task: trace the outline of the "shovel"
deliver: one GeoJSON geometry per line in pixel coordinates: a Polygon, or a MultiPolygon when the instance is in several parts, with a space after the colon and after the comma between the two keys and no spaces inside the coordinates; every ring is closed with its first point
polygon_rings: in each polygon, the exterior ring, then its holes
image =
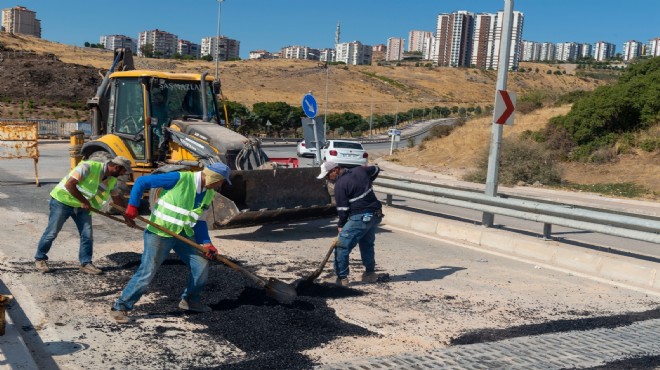
{"type": "MultiPolygon", "coordinates": [[[[247,277],[260,287],[266,289],[266,294],[281,303],[290,304],[298,297],[294,287],[282,281],[271,277],[267,281],[232,262],[223,255],[216,253],[214,259],[241,273],[247,277]]],[[[195,248],[201,252],[206,253],[205,248],[189,239],[184,237],[169,230],[140,216],[135,217],[141,221],[148,224],[157,229],[195,248]]],[[[125,214],[125,210],[123,207],[110,203],[111,207],[125,214]]]]}
{"type": "Polygon", "coordinates": [[[326,254],[324,259],[322,261],[317,269],[313,273],[308,276],[303,278],[301,282],[301,283],[305,284],[309,284],[313,283],[313,281],[319,277],[323,270],[325,265],[329,259],[330,256],[336,247],[338,241],[338,237],[336,237],[333,242],[330,248],[326,254]]]}

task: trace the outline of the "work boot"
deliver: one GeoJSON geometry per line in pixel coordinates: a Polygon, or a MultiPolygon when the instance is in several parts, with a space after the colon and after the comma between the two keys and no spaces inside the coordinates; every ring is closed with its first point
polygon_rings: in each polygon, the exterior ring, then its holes
{"type": "Polygon", "coordinates": [[[362,275],[361,281],[364,283],[376,283],[378,280],[382,275],[375,272],[364,272],[362,275]]]}
{"type": "Polygon", "coordinates": [[[91,263],[87,263],[83,265],[81,265],[80,270],[81,272],[92,275],[99,275],[103,273],[103,271],[95,266],[91,263]]]}
{"type": "Polygon", "coordinates": [[[117,310],[113,308],[112,308],[110,313],[111,317],[115,320],[116,323],[121,324],[126,324],[131,322],[131,320],[128,315],[128,311],[124,310],[117,310]]]}
{"type": "Polygon", "coordinates": [[[47,273],[51,271],[47,264],[47,261],[45,260],[36,260],[35,265],[37,270],[42,273],[47,273]]]}
{"type": "Polygon", "coordinates": [[[339,278],[339,276],[336,280],[335,284],[339,287],[348,287],[349,285],[349,279],[347,278],[339,278]]]}
{"type": "Polygon", "coordinates": [[[179,304],[178,307],[183,310],[198,312],[203,313],[212,311],[212,308],[199,302],[190,302],[184,299],[182,299],[179,304]]]}

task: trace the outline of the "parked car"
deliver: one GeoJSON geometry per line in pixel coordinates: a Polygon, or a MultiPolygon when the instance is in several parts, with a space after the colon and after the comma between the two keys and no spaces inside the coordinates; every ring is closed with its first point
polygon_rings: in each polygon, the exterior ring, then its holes
{"type": "Polygon", "coordinates": [[[328,140],[321,151],[321,157],[323,161],[330,160],[344,167],[353,167],[367,164],[368,160],[368,154],[360,142],[344,140],[328,140]]]}
{"type": "Polygon", "coordinates": [[[298,143],[297,148],[297,156],[300,157],[315,157],[316,155],[316,148],[314,144],[308,145],[306,144],[305,140],[302,140],[298,143]]]}

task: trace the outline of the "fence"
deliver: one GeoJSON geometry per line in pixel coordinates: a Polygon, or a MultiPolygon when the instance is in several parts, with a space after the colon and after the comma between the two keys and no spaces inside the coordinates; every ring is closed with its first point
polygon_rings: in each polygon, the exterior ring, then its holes
{"type": "Polygon", "coordinates": [[[37,125],[37,134],[39,139],[62,139],[69,138],[71,131],[83,131],[86,137],[87,136],[91,135],[91,124],[87,122],[61,122],[58,120],[36,119],[1,119],[1,121],[11,123],[32,123],[37,125]]]}

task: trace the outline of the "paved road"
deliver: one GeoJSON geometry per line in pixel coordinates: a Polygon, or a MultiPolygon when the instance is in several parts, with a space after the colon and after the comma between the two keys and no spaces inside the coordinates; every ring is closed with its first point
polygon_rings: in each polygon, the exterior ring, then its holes
{"type": "MultiPolygon", "coordinates": [[[[32,162],[24,160],[0,161],[0,211],[4,215],[0,228],[0,273],[4,285],[0,289],[16,295],[16,304],[9,309],[13,328],[26,342],[40,368],[106,368],[113,365],[132,368],[218,366],[232,364],[233,368],[248,368],[253,361],[279,355],[300,356],[326,368],[349,368],[349,364],[364,364],[366,368],[432,366],[451,368],[534,368],[587,367],[631,356],[660,354],[658,346],[642,346],[643,339],[656,336],[658,296],[532,262],[515,259],[471,245],[384,225],[378,235],[378,266],[391,277],[387,281],[373,285],[354,283],[348,291],[326,290],[323,296],[313,297],[314,306],[299,307],[312,312],[326,305],[333,310],[333,325],[323,327],[326,334],[342,324],[364,329],[370,335],[337,336],[299,348],[284,339],[276,352],[266,343],[256,348],[242,347],[240,337],[233,337],[225,325],[198,315],[179,315],[172,308],[156,315],[147,308],[138,311],[138,324],[120,329],[107,319],[107,309],[120,290],[123,267],[113,262],[118,254],[141,252],[141,233],[119,227],[106,219],[95,218],[95,256],[107,275],[94,279],[77,273],[77,232],[68,223],[50,254],[59,271],[52,275],[37,274],[31,267],[35,244],[46,225],[48,193],[67,170],[66,144],[43,144],[39,168],[42,187],[32,185],[32,162]],[[477,334],[494,330],[496,341],[462,345],[454,343],[470,333],[477,334]],[[202,348],[209,348],[218,355],[203,359],[194,355],[202,348]],[[133,361],[137,352],[142,362],[133,361]],[[563,327],[558,333],[550,328],[563,327]]],[[[287,224],[211,231],[222,252],[245,263],[261,276],[271,276],[289,282],[313,270],[329,246],[336,229],[333,220],[323,219],[287,224]]],[[[210,313],[228,319],[243,309],[262,321],[273,321],[269,305],[246,302],[225,308],[232,298],[223,295],[227,288],[220,280],[206,296],[209,303],[221,310],[210,313]]],[[[182,286],[173,286],[167,291],[152,291],[143,304],[174,301],[182,286]]],[[[10,343],[0,341],[5,363],[12,361],[10,343]]],[[[286,329],[294,329],[302,324],[280,317],[286,329]]],[[[351,264],[355,274],[361,273],[357,251],[351,264]]],[[[259,337],[265,335],[245,326],[244,335],[259,337]]],[[[322,278],[333,279],[329,265],[322,278]]],[[[308,328],[291,337],[309,335],[308,328]]]]}

